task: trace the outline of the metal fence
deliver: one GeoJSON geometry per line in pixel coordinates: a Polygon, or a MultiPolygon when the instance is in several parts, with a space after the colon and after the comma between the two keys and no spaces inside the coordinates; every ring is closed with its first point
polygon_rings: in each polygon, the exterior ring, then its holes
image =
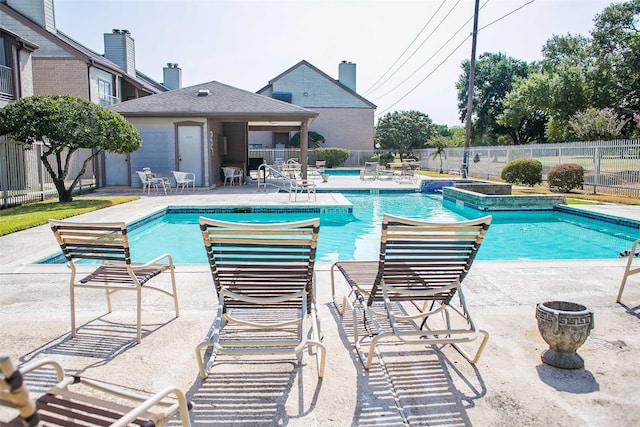
{"type": "MultiPolygon", "coordinates": [[[[546,182],[546,174],[555,165],[566,163],[575,163],[583,167],[585,173],[584,190],[599,193],[640,197],[640,140],[615,140],[611,141],[578,142],[549,144],[510,146],[474,147],[470,149],[468,160],[470,177],[499,180],[502,168],[512,160],[525,157],[539,160],[543,167],[543,178],[546,182]]],[[[462,168],[464,152],[463,147],[448,148],[442,156],[442,168],[444,172],[462,168]]],[[[440,171],[440,156],[436,155],[434,148],[419,151],[422,168],[434,171],[440,171]]]]}
{"type": "MultiPolygon", "coordinates": [[[[555,165],[565,163],[576,163],[584,168],[585,174],[584,189],[591,192],[636,197],[640,197],[640,140],[628,140],[598,141],[531,145],[470,147],[468,160],[470,177],[494,180],[500,180],[501,171],[506,164],[514,159],[526,157],[538,159],[543,164],[543,178],[546,182],[546,174],[555,165]]],[[[462,167],[464,152],[464,147],[445,148],[443,155],[438,155],[435,149],[416,150],[410,155],[420,160],[422,170],[450,172],[459,172],[462,167]]],[[[250,157],[259,157],[272,164],[277,160],[292,158],[299,158],[299,149],[288,149],[284,150],[262,149],[258,150],[250,149],[250,157]]],[[[348,167],[362,167],[366,161],[376,161],[379,155],[388,153],[383,150],[352,150],[344,165],[348,167]]],[[[318,157],[314,150],[309,150],[308,156],[309,164],[313,164],[318,157]]]]}
{"type": "MultiPolygon", "coordinates": [[[[9,141],[0,139],[0,209],[22,204],[32,201],[42,201],[46,199],[58,197],[58,193],[49,174],[45,169],[40,158],[42,154],[42,143],[36,143],[29,149],[25,149],[24,145],[9,141]]],[[[80,193],[89,187],[93,187],[93,172],[88,169],[75,191],[80,193]]],[[[69,169],[72,177],[80,170],[85,153],[72,155],[72,163],[69,169]]]]}
{"type": "MultiPolygon", "coordinates": [[[[498,180],[502,169],[509,161],[523,157],[536,158],[542,162],[544,179],[550,167],[563,163],[577,163],[585,169],[585,190],[598,193],[640,197],[640,140],[616,140],[612,141],[578,142],[551,144],[508,146],[472,147],[469,153],[469,177],[498,180]]],[[[31,149],[26,149],[23,145],[0,139],[0,209],[32,201],[58,197],[51,178],[42,165],[40,158],[42,146],[35,143],[31,149]]],[[[437,172],[441,170],[445,173],[461,170],[464,151],[463,147],[447,148],[442,155],[437,155],[434,149],[415,150],[412,154],[420,161],[422,169],[437,172]]],[[[249,149],[249,157],[271,164],[300,156],[300,149],[249,149]]],[[[362,167],[366,161],[375,161],[385,150],[352,150],[344,165],[348,167],[362,167]]],[[[94,186],[93,171],[89,167],[76,191],[81,192],[94,186]]],[[[70,170],[72,176],[80,169],[85,153],[75,155],[70,170]]],[[[318,157],[315,150],[308,150],[308,164],[314,164],[318,157]]]]}

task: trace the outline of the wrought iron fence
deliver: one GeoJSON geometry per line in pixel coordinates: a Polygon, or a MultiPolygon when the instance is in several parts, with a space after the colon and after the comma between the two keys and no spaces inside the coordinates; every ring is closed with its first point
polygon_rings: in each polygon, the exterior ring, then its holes
{"type": "MultiPolygon", "coordinates": [[[[469,177],[498,180],[502,169],[509,161],[523,157],[537,158],[543,165],[543,178],[550,168],[560,163],[578,163],[585,169],[585,190],[600,193],[640,197],[640,140],[604,141],[512,146],[471,147],[469,154],[469,177]]],[[[57,192],[49,175],[44,168],[40,159],[42,147],[37,143],[29,150],[20,144],[0,138],[0,209],[30,201],[57,197],[57,192]]],[[[464,154],[463,147],[446,148],[441,155],[434,149],[416,150],[411,154],[421,162],[421,169],[446,173],[460,171],[464,154]]],[[[300,159],[300,149],[249,149],[249,156],[254,163],[259,161],[271,164],[291,158],[300,159]]],[[[362,167],[366,161],[376,160],[385,150],[352,150],[344,165],[348,167],[362,167]]],[[[88,168],[77,190],[81,192],[95,185],[92,168],[88,168]]],[[[72,174],[80,170],[83,155],[76,155],[71,170],[72,174]]],[[[308,150],[308,164],[314,164],[319,157],[314,150],[308,150]]]]}
{"type": "MultiPolygon", "coordinates": [[[[32,201],[42,201],[46,199],[58,197],[58,193],[49,174],[45,169],[40,158],[42,154],[42,143],[36,143],[29,149],[25,149],[24,145],[9,141],[0,137],[0,209],[22,204],[32,201]]],[[[81,193],[88,188],[93,188],[93,170],[87,170],[75,191],[81,193]]],[[[73,155],[70,170],[70,175],[74,175],[82,168],[82,155],[73,155]]]]}
{"type": "MultiPolygon", "coordinates": [[[[546,182],[546,173],[555,165],[565,163],[575,163],[581,165],[585,172],[584,189],[591,192],[636,197],[640,197],[640,140],[626,140],[598,141],[530,145],[471,147],[469,153],[469,176],[483,179],[500,180],[501,169],[509,162],[518,158],[526,157],[539,159],[543,166],[543,178],[546,182]]],[[[411,155],[419,160],[423,170],[447,173],[459,173],[462,168],[464,153],[464,147],[452,147],[439,154],[435,149],[427,149],[415,150],[411,155]]],[[[362,167],[366,161],[376,161],[381,154],[387,154],[386,150],[352,150],[344,165],[348,167],[362,167]]],[[[275,150],[271,149],[250,150],[250,157],[261,157],[268,163],[274,163],[276,157],[275,150]]],[[[289,158],[299,158],[299,149],[286,149],[279,154],[285,160],[289,158]]],[[[318,157],[313,149],[308,151],[309,164],[313,164],[318,157]]]]}

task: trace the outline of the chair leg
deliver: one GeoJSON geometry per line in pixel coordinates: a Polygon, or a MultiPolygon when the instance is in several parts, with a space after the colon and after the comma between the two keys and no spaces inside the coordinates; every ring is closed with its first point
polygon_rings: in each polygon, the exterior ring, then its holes
{"type": "Polygon", "coordinates": [[[70,288],[70,299],[71,321],[71,329],[72,337],[75,338],[76,336],[76,326],[75,305],[75,290],[73,285],[71,285],[70,288]]]}
{"type": "Polygon", "coordinates": [[[180,316],[179,310],[179,306],[177,292],[176,282],[175,278],[174,267],[170,268],[170,272],[172,284],[173,293],[174,305],[176,314],[176,318],[180,316]]]}
{"type": "Polygon", "coordinates": [[[451,344],[466,360],[472,364],[476,364],[480,357],[484,349],[489,338],[489,333],[484,330],[479,330],[477,332],[483,336],[482,340],[478,349],[473,357],[467,352],[461,348],[461,346],[455,343],[451,344]]]}
{"type": "Polygon", "coordinates": [[[142,287],[138,286],[136,290],[137,292],[137,343],[140,344],[141,342],[141,315],[142,291],[142,287]]]}

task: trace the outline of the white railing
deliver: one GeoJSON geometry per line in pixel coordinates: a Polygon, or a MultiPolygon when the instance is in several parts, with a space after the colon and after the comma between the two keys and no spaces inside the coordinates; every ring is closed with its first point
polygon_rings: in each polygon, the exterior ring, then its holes
{"type": "MultiPolygon", "coordinates": [[[[592,192],[640,197],[640,140],[628,140],[576,142],[509,146],[470,147],[468,160],[470,177],[499,180],[502,168],[512,160],[523,157],[537,158],[543,165],[543,177],[546,181],[546,174],[551,167],[563,163],[578,163],[585,169],[585,189],[592,192]]],[[[421,169],[439,172],[441,160],[443,172],[458,171],[462,168],[464,147],[453,147],[445,149],[443,156],[435,155],[436,149],[426,149],[416,150],[410,155],[420,161],[421,169]]],[[[367,161],[376,161],[379,155],[389,153],[384,150],[351,150],[349,157],[343,166],[362,168],[367,161]]],[[[259,157],[271,165],[275,162],[275,149],[249,149],[249,157],[259,157]]],[[[285,160],[291,158],[300,159],[300,149],[285,149],[285,160]]],[[[319,156],[311,148],[308,152],[308,164],[313,165],[319,156]]]]}
{"type": "Polygon", "coordinates": [[[15,90],[13,82],[13,74],[11,68],[0,64],[0,98],[9,99],[9,100],[14,99],[15,95],[15,90]]]}

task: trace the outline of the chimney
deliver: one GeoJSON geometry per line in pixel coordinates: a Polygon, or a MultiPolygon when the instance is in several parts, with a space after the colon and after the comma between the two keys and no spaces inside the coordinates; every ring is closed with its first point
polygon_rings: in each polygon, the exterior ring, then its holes
{"type": "Polygon", "coordinates": [[[53,0],[6,0],[6,4],[10,7],[48,31],[52,33],[56,32],[53,0]]]}
{"type": "Polygon", "coordinates": [[[356,64],[345,60],[343,60],[339,65],[339,82],[353,91],[356,92],[356,64]]]}
{"type": "Polygon", "coordinates": [[[163,68],[163,85],[170,90],[178,89],[182,88],[182,70],[179,68],[177,63],[167,63],[167,66],[163,68]]]}
{"type": "Polygon", "coordinates": [[[128,74],[134,77],[136,76],[135,63],[135,42],[128,30],[113,29],[111,33],[104,33],[104,57],[115,63],[128,74]]]}

